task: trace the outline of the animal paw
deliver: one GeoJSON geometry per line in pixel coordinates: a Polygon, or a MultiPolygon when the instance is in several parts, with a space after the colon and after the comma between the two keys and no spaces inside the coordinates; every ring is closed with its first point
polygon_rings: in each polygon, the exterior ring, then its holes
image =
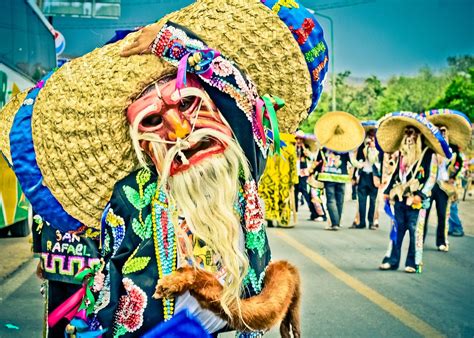
{"type": "Polygon", "coordinates": [[[190,267],[185,267],[177,270],[174,273],[163,278],[158,281],[155,292],[153,298],[157,299],[162,298],[170,298],[174,296],[179,295],[190,289],[195,280],[196,270],[190,267]]]}

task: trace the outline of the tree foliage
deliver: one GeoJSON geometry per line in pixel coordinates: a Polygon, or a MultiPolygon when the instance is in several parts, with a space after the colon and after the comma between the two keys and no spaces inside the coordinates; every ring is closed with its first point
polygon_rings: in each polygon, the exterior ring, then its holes
{"type": "MultiPolygon", "coordinates": [[[[350,112],[361,120],[377,119],[390,112],[401,111],[422,112],[429,109],[450,108],[464,112],[473,122],[474,116],[474,56],[468,55],[452,56],[447,59],[447,67],[441,71],[436,73],[427,67],[421,68],[415,76],[393,76],[385,84],[374,75],[367,78],[361,83],[351,83],[351,71],[346,71],[336,74],[336,110],[350,112]]],[[[299,127],[308,134],[313,132],[315,122],[325,113],[331,110],[331,96],[329,89],[322,94],[318,107],[299,127]]]]}

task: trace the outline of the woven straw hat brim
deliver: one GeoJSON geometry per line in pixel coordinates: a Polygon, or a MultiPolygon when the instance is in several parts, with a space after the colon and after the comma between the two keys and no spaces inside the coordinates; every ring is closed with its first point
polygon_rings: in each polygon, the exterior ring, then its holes
{"type": "MultiPolygon", "coordinates": [[[[32,122],[33,138],[38,165],[44,178],[44,182],[67,213],[87,226],[99,227],[102,211],[111,196],[114,184],[136,168],[137,162],[131,143],[128,124],[125,117],[126,108],[144,88],[158,78],[176,70],[154,55],[140,55],[124,58],[119,56],[120,51],[140,33],[133,33],[117,43],[105,46],[66,64],[53,74],[39,94],[34,108],[32,122]]],[[[285,107],[277,112],[281,130],[293,132],[311,105],[311,78],[303,56],[296,41],[287,27],[272,11],[256,0],[202,0],[163,18],[162,22],[170,20],[187,28],[199,35],[208,46],[217,49],[243,69],[256,84],[260,95],[268,93],[281,97],[286,101],[285,107]]]]}
{"type": "Polygon", "coordinates": [[[469,143],[471,139],[471,132],[472,134],[471,126],[467,120],[462,116],[450,113],[444,113],[446,114],[426,115],[427,119],[432,123],[437,126],[444,125],[448,130],[448,135],[449,143],[456,145],[464,149],[469,143]]]}
{"type": "Polygon", "coordinates": [[[412,126],[418,129],[422,134],[428,146],[438,154],[445,156],[445,153],[440,143],[430,129],[424,124],[413,118],[402,116],[393,116],[382,121],[379,125],[376,136],[378,144],[384,152],[392,153],[399,150],[401,142],[404,136],[405,127],[412,126]]]}
{"type": "Polygon", "coordinates": [[[25,90],[12,97],[8,103],[4,106],[0,112],[0,151],[4,156],[10,165],[12,164],[12,160],[11,156],[9,134],[12,127],[15,115],[18,110],[22,104],[28,92],[29,91],[25,90]]]}
{"type": "Polygon", "coordinates": [[[365,131],[359,120],[351,114],[344,112],[330,112],[323,115],[315,124],[314,132],[319,143],[324,147],[336,152],[348,152],[358,148],[363,141],[365,136],[365,131]],[[337,129],[339,133],[335,133],[337,129]]]}

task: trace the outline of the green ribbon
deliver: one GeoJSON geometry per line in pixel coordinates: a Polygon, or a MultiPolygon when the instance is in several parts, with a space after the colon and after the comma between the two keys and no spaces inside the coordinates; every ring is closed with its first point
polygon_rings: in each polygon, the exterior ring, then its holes
{"type": "Polygon", "coordinates": [[[79,310],[86,309],[87,316],[88,315],[92,314],[94,309],[95,303],[95,298],[92,292],[92,290],[94,283],[94,276],[100,268],[102,266],[99,264],[94,267],[95,268],[86,267],[77,273],[74,278],[78,281],[82,283],[85,288],[85,295],[79,308],[79,310]]]}
{"type": "Polygon", "coordinates": [[[279,133],[278,122],[275,108],[275,104],[277,106],[277,110],[284,106],[284,100],[278,97],[265,94],[262,98],[265,104],[262,116],[265,116],[265,109],[268,114],[268,119],[263,119],[263,124],[272,131],[273,135],[274,147],[274,153],[280,155],[280,137],[279,133]]]}

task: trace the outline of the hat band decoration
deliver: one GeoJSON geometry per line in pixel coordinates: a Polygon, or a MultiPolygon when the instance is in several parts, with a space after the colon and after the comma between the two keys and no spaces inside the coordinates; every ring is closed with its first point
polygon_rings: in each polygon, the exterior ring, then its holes
{"type": "Polygon", "coordinates": [[[41,215],[48,222],[55,225],[56,228],[62,231],[67,231],[76,230],[82,225],[79,221],[69,215],[47,187],[43,183],[43,177],[36,160],[35,150],[33,144],[31,119],[33,114],[34,104],[39,93],[48,79],[55,72],[53,71],[48,74],[29,92],[22,105],[15,116],[10,135],[11,152],[13,165],[16,175],[27,198],[35,208],[35,212],[41,215]]]}
{"type": "Polygon", "coordinates": [[[383,118],[379,120],[379,126],[387,119],[395,117],[405,117],[414,119],[427,127],[440,145],[446,157],[449,159],[451,158],[452,154],[449,144],[445,140],[440,131],[435,125],[430,122],[422,115],[411,112],[402,111],[400,112],[395,112],[387,114],[383,118]]]}
{"type": "Polygon", "coordinates": [[[263,4],[274,12],[286,25],[293,35],[304,55],[311,77],[312,89],[313,89],[312,102],[309,112],[313,111],[316,107],[318,101],[322,92],[322,82],[328,69],[328,50],[327,45],[323,37],[323,30],[312,13],[303,6],[300,6],[295,0],[260,0],[263,4]]]}
{"type": "Polygon", "coordinates": [[[185,30],[178,25],[168,21],[160,31],[151,46],[152,53],[165,60],[178,68],[177,75],[177,90],[186,87],[186,73],[193,73],[197,75],[206,83],[233,98],[238,108],[244,112],[252,127],[254,140],[265,157],[272,144],[276,153],[280,151],[278,124],[275,111],[284,106],[283,100],[266,94],[261,99],[258,95],[255,84],[249,79],[229,60],[218,51],[207,46],[201,40],[189,37],[185,30]],[[274,138],[271,142],[267,141],[267,129],[272,129],[274,138]]]}

